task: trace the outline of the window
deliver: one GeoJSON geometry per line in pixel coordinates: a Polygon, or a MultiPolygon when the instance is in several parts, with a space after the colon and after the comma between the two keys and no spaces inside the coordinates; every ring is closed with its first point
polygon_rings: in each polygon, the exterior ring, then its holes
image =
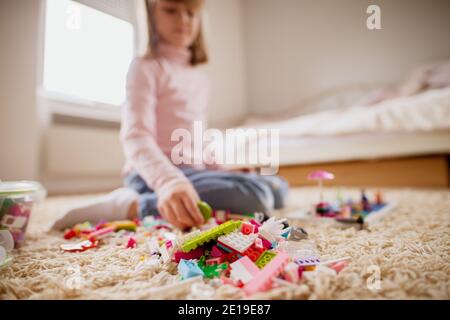
{"type": "Polygon", "coordinates": [[[134,43],[133,24],[76,2],[69,0],[47,0],[46,11],[43,80],[43,87],[46,92],[57,96],[116,106],[121,104],[125,99],[125,84],[127,71],[134,54],[134,43]]]}

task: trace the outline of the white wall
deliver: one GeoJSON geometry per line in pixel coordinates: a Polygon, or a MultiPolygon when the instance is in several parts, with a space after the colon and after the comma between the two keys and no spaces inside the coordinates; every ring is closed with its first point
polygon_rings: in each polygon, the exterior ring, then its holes
{"type": "Polygon", "coordinates": [[[0,5],[0,37],[1,41],[0,60],[0,180],[23,179],[35,179],[39,173],[39,128],[36,104],[36,96],[37,60],[38,46],[36,32],[38,30],[41,5],[41,0],[26,1],[8,0],[1,0],[0,5]]]}
{"type": "Polygon", "coordinates": [[[208,118],[210,126],[217,127],[224,127],[236,125],[247,114],[247,90],[244,39],[244,22],[242,0],[206,0],[206,15],[207,43],[210,55],[210,62],[206,68],[206,71],[210,78],[212,87],[208,118]]]}
{"type": "Polygon", "coordinates": [[[294,107],[304,99],[334,87],[361,83],[386,83],[400,80],[407,70],[416,63],[426,60],[450,58],[450,1],[446,0],[370,0],[243,0],[244,11],[249,112],[257,114],[276,113],[294,107]],[[381,8],[382,30],[371,31],[366,28],[367,10],[368,4],[378,4],[381,8]]]}

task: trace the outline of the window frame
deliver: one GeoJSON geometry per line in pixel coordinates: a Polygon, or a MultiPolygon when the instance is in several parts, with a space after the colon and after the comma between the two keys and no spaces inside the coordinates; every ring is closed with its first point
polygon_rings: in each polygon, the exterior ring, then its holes
{"type": "MultiPolygon", "coordinates": [[[[45,36],[46,12],[47,0],[43,0],[41,11],[41,23],[39,27],[39,50],[38,59],[39,63],[38,70],[37,94],[38,106],[44,119],[51,119],[53,114],[59,114],[71,117],[111,121],[116,122],[120,122],[120,105],[116,105],[98,102],[85,99],[61,93],[52,92],[45,89],[43,84],[44,80],[45,36]]],[[[133,10],[133,21],[126,21],[132,24],[133,32],[133,57],[143,53],[143,48],[147,45],[146,22],[146,16],[141,11],[146,8],[143,0],[128,0],[132,2],[133,10]]]]}

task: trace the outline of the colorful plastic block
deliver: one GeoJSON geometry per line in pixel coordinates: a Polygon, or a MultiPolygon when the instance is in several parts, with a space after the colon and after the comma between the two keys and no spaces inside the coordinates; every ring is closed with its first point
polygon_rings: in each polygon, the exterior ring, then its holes
{"type": "Polygon", "coordinates": [[[336,273],[338,273],[342,271],[342,269],[343,269],[348,265],[347,261],[342,261],[335,263],[329,266],[332,269],[336,271],[336,273]]]}
{"type": "Polygon", "coordinates": [[[289,260],[289,256],[283,252],[279,252],[269,263],[254,276],[252,280],[247,283],[243,288],[244,292],[248,295],[254,294],[254,293],[267,290],[271,288],[273,278],[277,276],[282,270],[284,266],[289,260]]]}
{"type": "Polygon", "coordinates": [[[129,220],[125,220],[121,221],[114,221],[106,224],[106,226],[114,226],[116,231],[124,230],[132,232],[136,232],[137,225],[136,222],[129,220]]]}
{"type": "Polygon", "coordinates": [[[272,247],[271,241],[270,243],[268,240],[267,240],[263,238],[260,240],[262,240],[262,244],[264,248],[269,249],[273,248],[272,247]]]}
{"type": "Polygon", "coordinates": [[[197,204],[199,209],[203,216],[205,220],[205,222],[209,220],[212,216],[212,210],[208,203],[207,203],[203,201],[199,201],[197,204]]]}
{"type": "Polygon", "coordinates": [[[259,269],[258,268],[250,258],[246,256],[243,256],[243,257],[236,261],[230,264],[231,270],[230,276],[233,280],[238,281],[242,281],[244,284],[249,282],[259,271],[259,269]]]}
{"type": "Polygon", "coordinates": [[[225,254],[215,245],[214,245],[211,250],[211,255],[212,257],[217,258],[222,256],[225,254]]]}
{"type": "Polygon", "coordinates": [[[241,257],[237,252],[231,252],[227,255],[226,259],[231,263],[237,260],[241,257]]]}
{"type": "Polygon", "coordinates": [[[220,257],[216,258],[212,258],[205,260],[205,264],[208,265],[217,265],[222,263],[223,261],[224,263],[224,257],[220,257]]]}
{"type": "Polygon", "coordinates": [[[256,245],[252,245],[251,247],[246,250],[243,254],[244,256],[248,256],[252,261],[256,261],[266,249],[262,247],[260,248],[256,247],[256,245]]]}
{"type": "Polygon", "coordinates": [[[96,247],[97,243],[98,242],[93,242],[89,240],[87,240],[80,242],[76,243],[64,244],[60,245],[60,247],[63,251],[70,252],[82,252],[88,250],[88,249],[96,247]]]}
{"type": "Polygon", "coordinates": [[[225,221],[229,220],[228,217],[228,212],[223,210],[218,210],[214,212],[214,216],[215,218],[217,223],[220,224],[224,223],[225,221]]]}
{"type": "Polygon", "coordinates": [[[255,262],[256,265],[261,269],[265,267],[277,254],[273,252],[269,251],[266,251],[261,254],[261,255],[255,262]]]}
{"type": "Polygon", "coordinates": [[[250,235],[250,234],[254,233],[255,227],[253,224],[247,223],[242,223],[241,228],[241,232],[246,235],[250,235]]]}
{"type": "Polygon", "coordinates": [[[137,246],[137,242],[135,238],[134,237],[130,237],[128,240],[126,247],[127,249],[132,248],[136,248],[137,246]]]}
{"type": "Polygon", "coordinates": [[[178,270],[184,280],[185,279],[191,278],[197,276],[203,276],[204,274],[200,267],[197,264],[194,260],[189,260],[181,259],[179,264],[178,265],[178,270]]]}
{"type": "Polygon", "coordinates": [[[300,228],[293,228],[290,233],[288,237],[288,240],[294,241],[298,241],[303,240],[308,238],[308,234],[304,229],[299,227],[300,228]]]}
{"type": "Polygon", "coordinates": [[[254,244],[255,247],[259,249],[264,249],[264,248],[263,244],[262,239],[258,238],[256,238],[254,244]]]}
{"type": "Polygon", "coordinates": [[[205,250],[201,247],[198,248],[189,252],[178,251],[174,253],[174,258],[177,263],[182,259],[189,260],[194,259],[198,259],[203,255],[204,251],[205,250]]]}
{"type": "Polygon", "coordinates": [[[227,235],[221,236],[217,239],[218,243],[219,243],[228,247],[229,248],[242,254],[244,252],[253,244],[257,236],[256,234],[252,234],[246,235],[238,231],[233,231],[235,232],[228,233],[227,235]]]}
{"type": "Polygon", "coordinates": [[[216,277],[219,277],[223,271],[224,271],[228,268],[228,264],[227,263],[223,263],[221,264],[207,265],[207,264],[200,266],[199,266],[203,272],[204,276],[205,277],[209,279],[216,277]]]}
{"type": "Polygon", "coordinates": [[[217,243],[217,247],[224,251],[224,252],[229,253],[233,252],[234,251],[230,248],[219,243],[217,243]]]}
{"type": "Polygon", "coordinates": [[[314,256],[310,256],[308,257],[304,257],[300,258],[295,261],[299,266],[301,266],[305,267],[318,265],[320,263],[320,259],[318,257],[314,256]]]}
{"type": "Polygon", "coordinates": [[[216,239],[221,236],[232,232],[236,230],[240,225],[242,221],[228,221],[224,223],[209,230],[202,232],[197,236],[185,242],[181,247],[182,251],[187,252],[195,249],[199,246],[203,245],[203,244],[216,239]]]}
{"type": "Polygon", "coordinates": [[[115,226],[111,226],[109,227],[103,228],[90,233],[87,236],[87,238],[92,240],[99,239],[107,235],[108,234],[115,232],[116,228],[115,226]]]}

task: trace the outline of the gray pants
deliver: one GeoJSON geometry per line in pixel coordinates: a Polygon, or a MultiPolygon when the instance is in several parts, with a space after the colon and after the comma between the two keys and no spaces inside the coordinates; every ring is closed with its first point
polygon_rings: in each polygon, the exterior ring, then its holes
{"type": "MultiPolygon", "coordinates": [[[[233,213],[250,214],[257,212],[269,213],[274,209],[278,209],[284,207],[285,201],[288,191],[288,184],[284,179],[278,176],[261,176],[256,174],[221,171],[199,170],[184,167],[186,168],[180,168],[184,174],[191,182],[202,200],[206,202],[215,210],[229,210],[233,213]]],[[[140,195],[139,214],[141,218],[150,215],[159,215],[157,208],[157,195],[152,189],[148,187],[143,179],[136,173],[132,173],[125,178],[126,186],[137,191],[140,195]]]]}

